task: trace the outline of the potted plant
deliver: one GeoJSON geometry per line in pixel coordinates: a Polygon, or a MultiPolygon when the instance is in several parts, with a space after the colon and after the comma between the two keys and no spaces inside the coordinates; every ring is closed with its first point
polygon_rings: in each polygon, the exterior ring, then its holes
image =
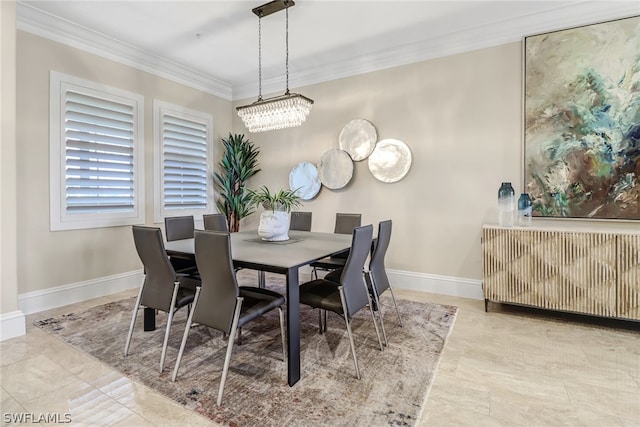
{"type": "Polygon", "coordinates": [[[220,172],[214,172],[214,182],[219,194],[216,204],[219,211],[226,215],[229,232],[238,232],[241,219],[253,213],[252,205],[246,187],[247,180],[260,171],[257,158],[260,151],[242,134],[230,134],[227,139],[221,138],[225,151],[218,165],[220,172]]]}
{"type": "Polygon", "coordinates": [[[300,207],[301,203],[299,198],[296,194],[296,190],[281,189],[276,192],[271,192],[266,186],[262,186],[259,190],[248,189],[247,193],[250,200],[251,205],[257,207],[262,206],[265,210],[261,213],[258,234],[263,240],[270,241],[283,241],[289,239],[288,233],[290,218],[289,214],[291,210],[300,207]]]}

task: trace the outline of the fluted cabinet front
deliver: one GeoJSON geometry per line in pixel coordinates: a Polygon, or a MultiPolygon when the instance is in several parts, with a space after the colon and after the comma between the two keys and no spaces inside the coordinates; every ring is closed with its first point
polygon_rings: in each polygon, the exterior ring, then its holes
{"type": "Polygon", "coordinates": [[[621,235],[618,239],[618,276],[617,303],[618,317],[628,319],[640,319],[640,235],[621,235]]]}
{"type": "Polygon", "coordinates": [[[483,290],[485,300],[532,306],[541,308],[607,317],[615,317],[640,320],[640,235],[510,227],[484,226],[483,231],[483,290]]]}

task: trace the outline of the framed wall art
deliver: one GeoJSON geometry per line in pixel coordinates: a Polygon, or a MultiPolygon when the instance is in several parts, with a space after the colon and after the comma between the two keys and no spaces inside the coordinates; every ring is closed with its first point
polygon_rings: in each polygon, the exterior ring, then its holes
{"type": "Polygon", "coordinates": [[[640,16],[616,20],[524,37],[524,186],[532,199],[533,215],[540,217],[597,219],[640,220],[640,16]]]}

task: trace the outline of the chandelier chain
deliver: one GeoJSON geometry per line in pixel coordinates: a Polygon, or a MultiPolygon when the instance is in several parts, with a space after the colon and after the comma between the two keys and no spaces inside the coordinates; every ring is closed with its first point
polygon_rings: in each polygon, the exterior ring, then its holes
{"type": "Polygon", "coordinates": [[[286,48],[286,58],[285,62],[286,66],[286,90],[285,94],[289,95],[289,38],[289,34],[288,17],[289,1],[285,0],[286,4],[285,10],[286,16],[285,40],[286,48]]]}
{"type": "Polygon", "coordinates": [[[258,100],[262,100],[262,81],[261,62],[262,64],[261,57],[261,22],[262,16],[259,16],[258,35],[259,59],[259,93],[258,100]]]}

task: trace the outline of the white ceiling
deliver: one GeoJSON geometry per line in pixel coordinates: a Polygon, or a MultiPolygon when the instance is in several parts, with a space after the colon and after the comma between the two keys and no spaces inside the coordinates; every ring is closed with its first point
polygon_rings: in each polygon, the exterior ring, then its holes
{"type": "MultiPolygon", "coordinates": [[[[436,57],[520,40],[526,35],[640,13],[640,0],[613,1],[433,1],[376,1],[296,0],[296,5],[289,10],[290,88],[436,57]]],[[[18,0],[18,28],[98,54],[187,84],[228,99],[237,99],[257,96],[258,64],[258,19],[250,10],[267,2],[262,0],[208,1],[102,1],[18,0]]],[[[285,56],[285,11],[262,18],[262,41],[263,93],[284,92],[285,56]]]]}

